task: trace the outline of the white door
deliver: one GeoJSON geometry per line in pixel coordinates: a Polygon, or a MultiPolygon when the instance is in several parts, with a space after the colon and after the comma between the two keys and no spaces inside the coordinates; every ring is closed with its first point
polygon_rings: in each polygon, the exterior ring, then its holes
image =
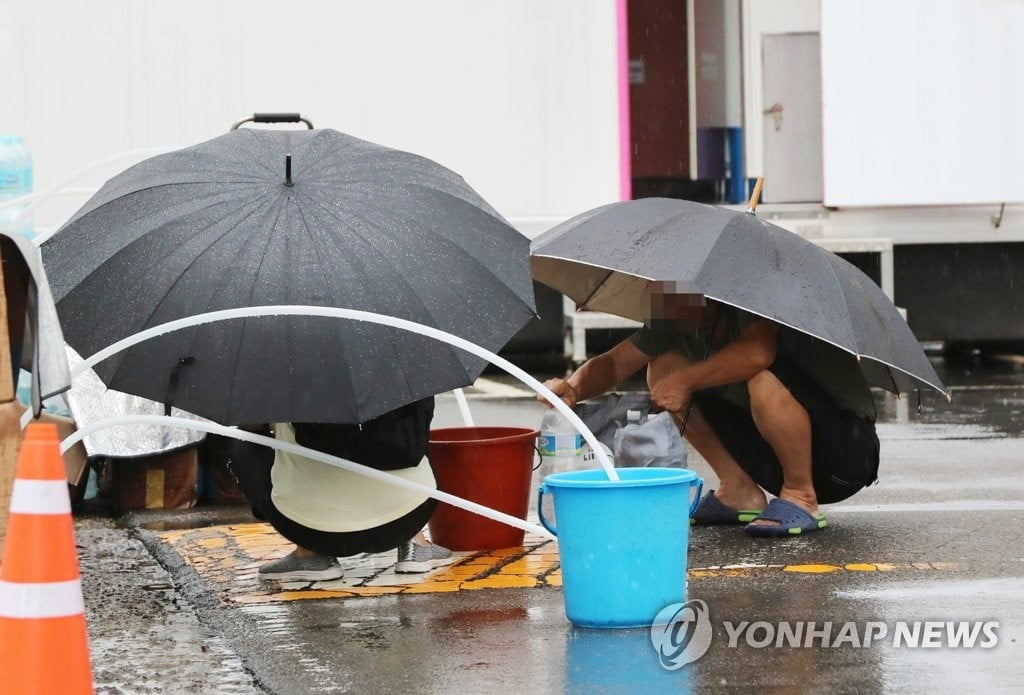
{"type": "Polygon", "coordinates": [[[793,33],[762,36],[763,99],[764,183],[762,198],[764,203],[821,202],[823,198],[822,169],[822,118],[820,45],[818,33],[793,33]]]}

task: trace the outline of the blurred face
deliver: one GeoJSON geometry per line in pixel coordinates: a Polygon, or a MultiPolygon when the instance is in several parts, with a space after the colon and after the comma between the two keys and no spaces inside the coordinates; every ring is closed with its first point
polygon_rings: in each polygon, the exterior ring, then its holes
{"type": "Polygon", "coordinates": [[[671,321],[675,327],[681,330],[695,330],[709,327],[713,317],[708,305],[707,299],[701,294],[655,294],[651,296],[651,315],[653,319],[671,321]]]}

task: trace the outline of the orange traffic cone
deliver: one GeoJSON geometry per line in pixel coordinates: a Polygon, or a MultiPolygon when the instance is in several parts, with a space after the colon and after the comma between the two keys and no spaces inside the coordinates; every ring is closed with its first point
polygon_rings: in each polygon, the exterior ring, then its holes
{"type": "Polygon", "coordinates": [[[48,694],[93,693],[82,592],[75,548],[66,473],[60,450],[57,427],[52,424],[33,423],[29,425],[21,447],[11,499],[6,542],[0,567],[0,690],[21,695],[48,694]]]}

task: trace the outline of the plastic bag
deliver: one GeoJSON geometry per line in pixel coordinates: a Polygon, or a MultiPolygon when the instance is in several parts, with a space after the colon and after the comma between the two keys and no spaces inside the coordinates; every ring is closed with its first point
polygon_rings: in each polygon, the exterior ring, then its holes
{"type": "Polygon", "coordinates": [[[590,402],[577,404],[574,410],[587,427],[591,430],[597,439],[611,450],[614,450],[615,433],[627,425],[627,411],[638,410],[641,415],[641,422],[645,419],[651,408],[650,399],[648,393],[633,393],[627,394],[611,393],[601,402],[590,402]]]}
{"type": "Polygon", "coordinates": [[[687,460],[687,449],[674,420],[668,412],[662,412],[636,424],[628,424],[615,432],[612,449],[616,467],[658,467],[685,468],[687,460]]]}

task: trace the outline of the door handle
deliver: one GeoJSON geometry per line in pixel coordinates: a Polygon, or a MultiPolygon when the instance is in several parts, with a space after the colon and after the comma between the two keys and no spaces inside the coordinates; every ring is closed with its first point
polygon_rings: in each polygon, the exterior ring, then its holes
{"type": "Polygon", "coordinates": [[[769,108],[763,110],[763,115],[771,115],[774,123],[775,131],[780,131],[781,129],[783,117],[783,105],[777,102],[769,108]]]}

